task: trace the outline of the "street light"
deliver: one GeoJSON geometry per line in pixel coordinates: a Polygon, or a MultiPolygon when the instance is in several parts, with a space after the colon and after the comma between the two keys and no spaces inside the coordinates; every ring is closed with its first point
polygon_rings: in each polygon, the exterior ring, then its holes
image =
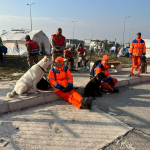
{"type": "Polygon", "coordinates": [[[130,31],[134,29],[135,28],[133,28],[129,30],[129,44],[130,42],[130,31]]]}
{"type": "Polygon", "coordinates": [[[73,30],[73,38],[74,40],[74,35],[75,23],[78,21],[71,21],[74,23],[73,30]]]}
{"type": "Polygon", "coordinates": [[[92,41],[93,33],[93,28],[91,28],[92,32],[91,39],[92,41]]]}
{"type": "Polygon", "coordinates": [[[123,39],[123,49],[124,47],[124,40],[125,28],[125,22],[127,18],[132,17],[130,16],[129,16],[125,18],[124,22],[124,26],[123,39]]]}
{"type": "Polygon", "coordinates": [[[26,4],[29,5],[30,5],[30,16],[31,28],[31,32],[32,30],[32,23],[31,10],[31,5],[36,4],[34,3],[30,4],[26,4]]]}
{"type": "Polygon", "coordinates": [[[131,34],[131,38],[132,40],[132,36],[134,33],[131,34]]]}

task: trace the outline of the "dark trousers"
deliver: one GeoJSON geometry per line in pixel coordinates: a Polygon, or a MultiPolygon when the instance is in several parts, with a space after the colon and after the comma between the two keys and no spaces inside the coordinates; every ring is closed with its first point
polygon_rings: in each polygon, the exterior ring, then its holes
{"type": "Polygon", "coordinates": [[[3,55],[1,47],[0,48],[0,61],[2,64],[3,60],[3,55]]]}

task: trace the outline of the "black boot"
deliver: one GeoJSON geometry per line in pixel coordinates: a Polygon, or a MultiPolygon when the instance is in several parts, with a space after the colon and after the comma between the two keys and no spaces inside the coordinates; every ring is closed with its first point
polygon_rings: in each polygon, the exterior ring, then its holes
{"type": "Polygon", "coordinates": [[[82,105],[81,108],[85,109],[89,109],[89,111],[92,107],[93,99],[92,97],[87,97],[85,98],[84,98],[80,101],[82,105]]]}
{"type": "Polygon", "coordinates": [[[120,91],[118,89],[113,89],[115,90],[112,92],[117,93],[120,91]]]}
{"type": "Polygon", "coordinates": [[[80,62],[78,62],[78,69],[80,66],[80,62]]]}

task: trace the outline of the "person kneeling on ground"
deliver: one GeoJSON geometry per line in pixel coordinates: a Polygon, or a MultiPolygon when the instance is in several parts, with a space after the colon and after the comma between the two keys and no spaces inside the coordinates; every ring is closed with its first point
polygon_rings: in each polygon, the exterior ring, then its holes
{"type": "Polygon", "coordinates": [[[106,55],[104,55],[102,60],[100,65],[99,63],[94,70],[94,75],[96,75],[100,72],[103,72],[107,77],[105,80],[104,78],[101,84],[101,88],[104,89],[114,92],[118,93],[119,91],[119,90],[114,88],[114,87],[116,84],[118,80],[116,78],[112,78],[109,73],[108,65],[109,57],[106,55]]]}
{"type": "Polygon", "coordinates": [[[49,82],[54,89],[55,87],[55,91],[54,92],[59,96],[68,102],[74,105],[75,107],[80,108],[86,109],[90,109],[92,108],[92,104],[93,100],[92,97],[83,98],[77,91],[73,89],[73,77],[68,68],[64,66],[63,65],[63,58],[61,57],[59,57],[55,59],[55,67],[54,67],[49,71],[49,75],[48,76],[49,82]]]}
{"type": "Polygon", "coordinates": [[[74,59],[72,58],[73,52],[72,48],[71,47],[68,49],[64,50],[64,63],[65,61],[68,65],[69,62],[69,68],[70,70],[74,70],[75,66],[74,68],[74,59]]]}

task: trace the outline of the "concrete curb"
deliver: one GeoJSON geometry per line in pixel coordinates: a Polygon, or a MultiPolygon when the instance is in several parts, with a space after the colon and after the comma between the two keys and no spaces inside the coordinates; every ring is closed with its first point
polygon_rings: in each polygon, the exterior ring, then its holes
{"type": "MultiPolygon", "coordinates": [[[[7,100],[9,101],[0,104],[0,114],[9,112],[22,109],[25,108],[27,108],[35,106],[41,104],[52,102],[58,100],[56,99],[61,99],[60,97],[55,94],[56,93],[50,92],[52,93],[43,93],[42,95],[33,97],[31,98],[21,100],[11,101],[7,100]]],[[[116,87],[126,86],[129,85],[140,83],[148,81],[150,81],[150,76],[142,76],[140,77],[134,78],[130,78],[127,80],[118,81],[116,85],[116,87]]],[[[81,94],[85,93],[84,92],[84,88],[79,88],[77,91],[81,94]]]]}

